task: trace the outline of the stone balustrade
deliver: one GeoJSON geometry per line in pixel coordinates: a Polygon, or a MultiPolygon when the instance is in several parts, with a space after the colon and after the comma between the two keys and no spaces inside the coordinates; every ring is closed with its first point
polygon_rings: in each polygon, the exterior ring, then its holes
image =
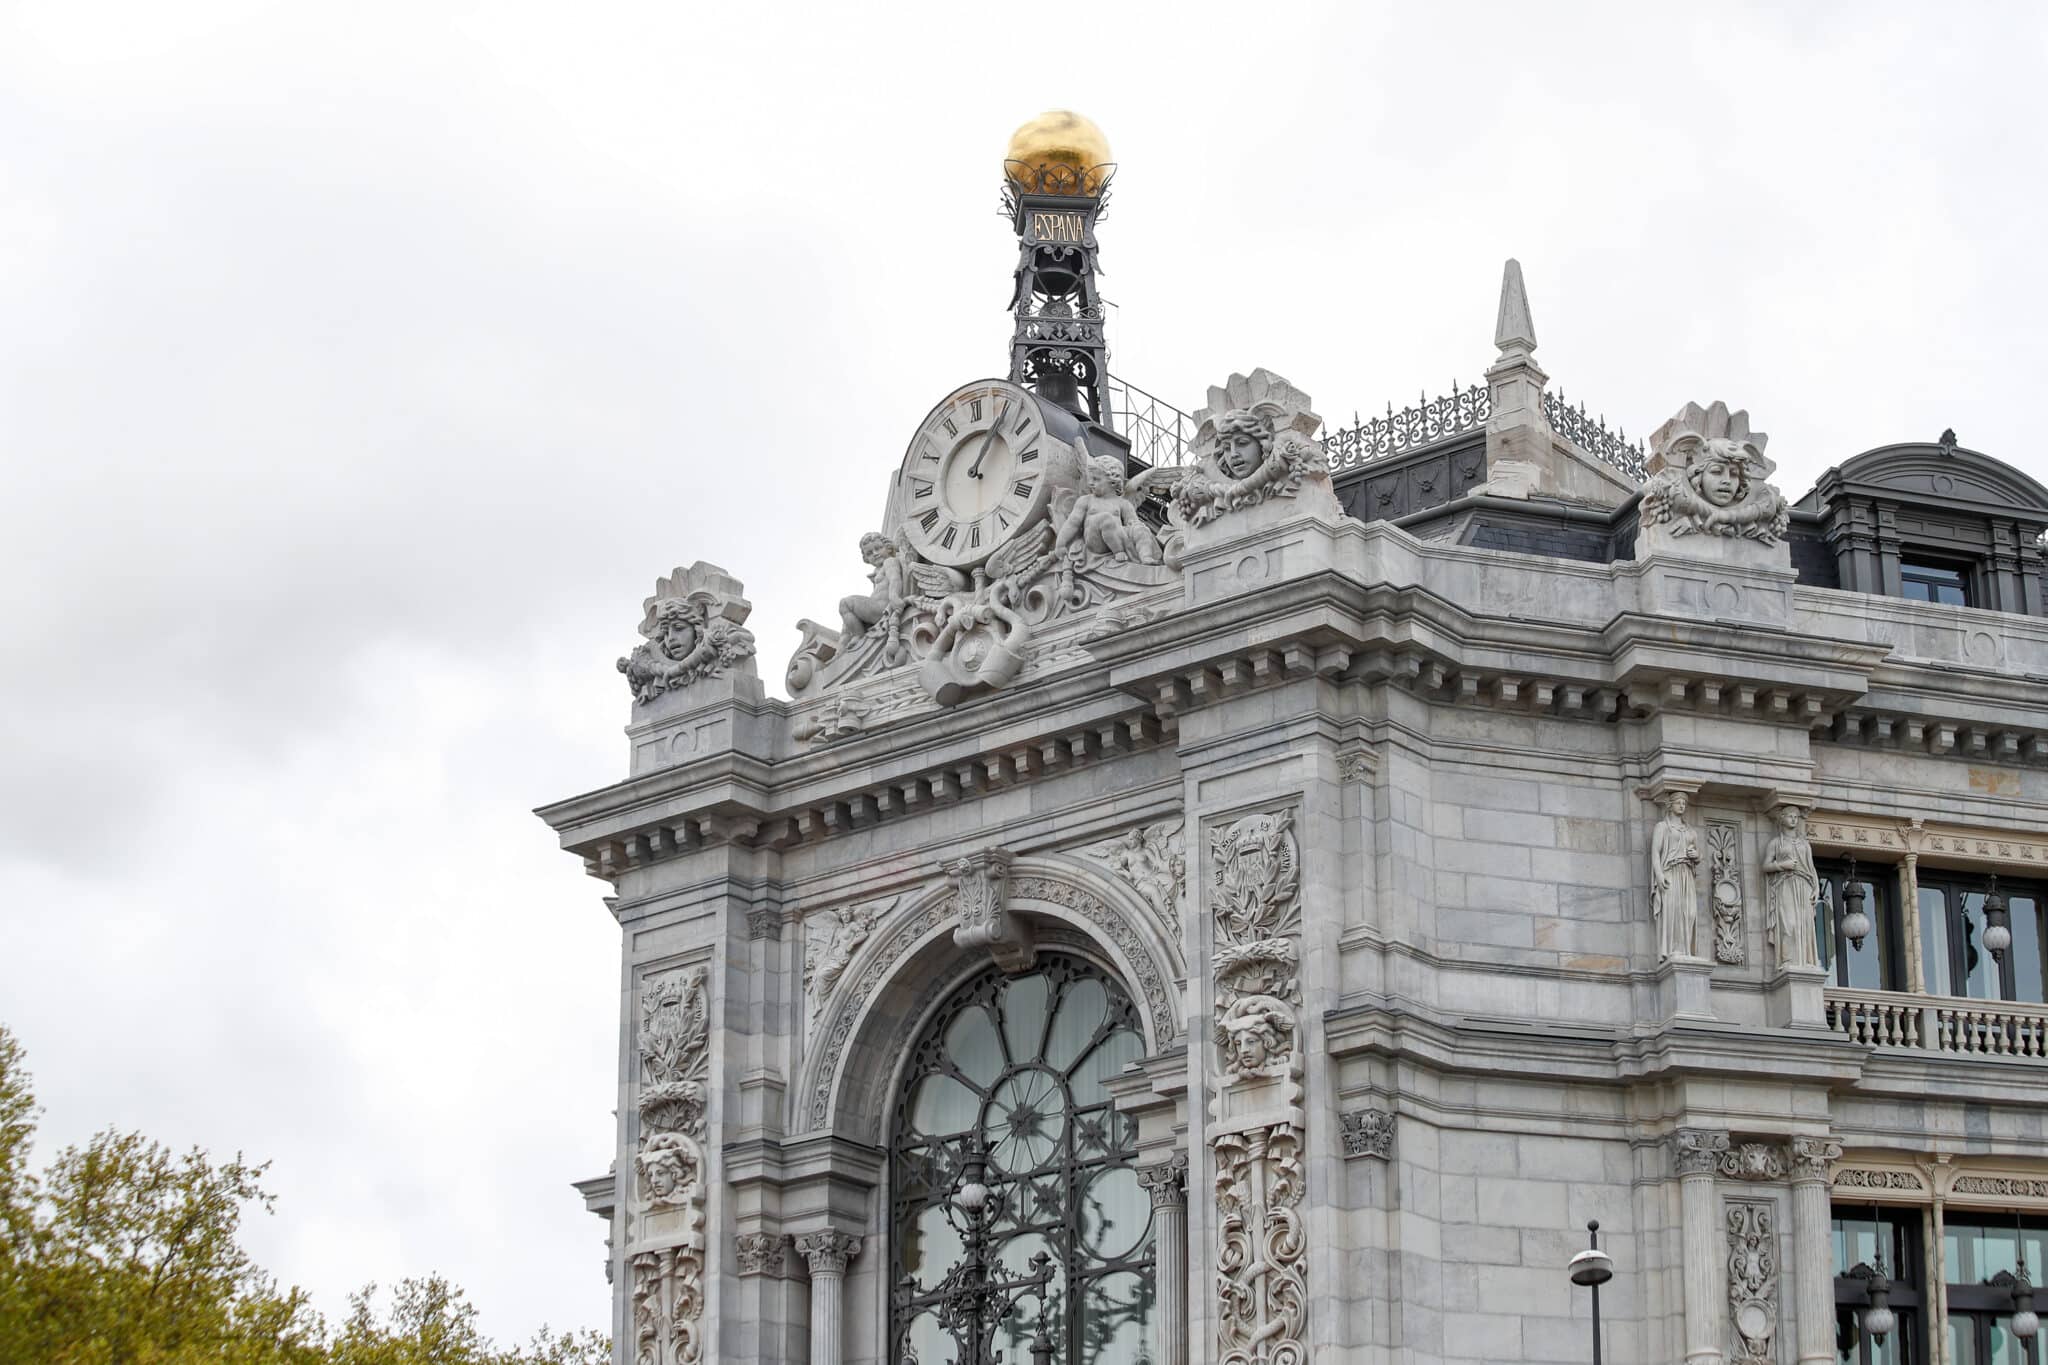
{"type": "Polygon", "coordinates": [[[1828,1028],[1850,1040],[1879,1047],[1917,1049],[1958,1055],[2023,1059],[2048,1059],[2048,1006],[2019,1002],[1926,996],[1905,993],[1829,988],[1826,994],[1828,1028]]]}

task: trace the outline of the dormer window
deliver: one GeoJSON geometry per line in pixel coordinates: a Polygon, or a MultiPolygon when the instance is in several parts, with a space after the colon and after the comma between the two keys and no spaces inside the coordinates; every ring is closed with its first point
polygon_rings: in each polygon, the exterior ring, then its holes
{"type": "Polygon", "coordinates": [[[1907,599],[1952,606],[1972,606],[1969,590],[1969,570],[1964,566],[1952,562],[1906,557],[1900,563],[1901,595],[1907,599]]]}

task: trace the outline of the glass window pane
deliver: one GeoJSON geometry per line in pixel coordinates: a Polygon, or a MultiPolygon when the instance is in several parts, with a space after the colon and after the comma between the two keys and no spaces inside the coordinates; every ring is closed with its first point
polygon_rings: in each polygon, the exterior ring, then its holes
{"type": "Polygon", "coordinates": [[[1860,944],[1847,945],[1843,956],[1848,987],[1878,991],[1888,987],[1888,975],[1885,970],[1891,936],[1884,911],[1885,901],[1872,881],[1860,875],[1857,880],[1864,892],[1863,907],[1871,922],[1871,930],[1860,944]]]}
{"type": "Polygon", "coordinates": [[[1951,1365],[1984,1365],[1977,1348],[1976,1320],[1968,1315],[1952,1313],[1948,1320],[1948,1359],[1951,1365]]]}
{"type": "Polygon", "coordinates": [[[1151,1275],[1125,1271],[1090,1280],[1086,1286],[1082,1365],[1116,1365],[1156,1359],[1158,1347],[1153,1335],[1153,1287],[1151,1275]]]}
{"type": "Polygon", "coordinates": [[[973,1005],[963,1011],[946,1032],[945,1047],[953,1063],[974,1085],[985,1088],[993,1082],[1002,1070],[1003,1060],[992,1020],[986,1009],[973,1005]]]}
{"type": "Polygon", "coordinates": [[[2042,925],[2036,898],[2030,894],[2010,894],[2008,898],[2013,946],[2014,999],[2038,1003],[2048,999],[2044,994],[2042,925]]]}
{"type": "Polygon", "coordinates": [[[1108,1001],[1107,993],[1100,981],[1084,980],[1069,985],[1062,995],[1055,1014],[1046,1050],[1046,1061],[1056,1070],[1065,1071],[1100,1031],[1105,1019],[1108,1001]]]}
{"type": "Polygon", "coordinates": [[[1922,965],[1926,991],[1935,994],[1950,995],[1957,994],[1952,976],[1949,942],[1948,909],[1947,896],[1942,888],[1922,885],[1917,892],[1921,934],[1922,965]]]}
{"type": "Polygon", "coordinates": [[[1972,998],[1987,999],[2001,999],[2001,986],[1996,962],[1988,950],[1982,947],[1981,938],[1984,929],[1983,908],[1985,893],[1980,890],[1965,890],[1958,894],[1964,994],[1972,998]]]}
{"type": "Polygon", "coordinates": [[[1051,982],[1043,972],[1009,981],[1003,989],[1002,1004],[1004,1031],[1012,1064],[1022,1064],[1038,1058],[1043,1038],[1051,982]]]}

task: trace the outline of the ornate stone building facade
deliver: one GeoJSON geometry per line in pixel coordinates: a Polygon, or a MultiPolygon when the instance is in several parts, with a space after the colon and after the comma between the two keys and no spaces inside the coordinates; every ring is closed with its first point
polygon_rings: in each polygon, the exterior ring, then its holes
{"type": "Polygon", "coordinates": [[[613,896],[623,935],[618,1160],[582,1192],[608,1223],[620,1362],[1069,1362],[1073,1365],[1590,1360],[1589,1302],[1564,1271],[1594,1218],[1617,1269],[1600,1305],[1605,1359],[1675,1363],[2032,1360],[2023,1310],[2048,1232],[2048,682],[2041,484],[1946,437],[1843,459],[1795,502],[1745,412],[1690,401],[1640,446],[1550,392],[1518,266],[1509,265],[1486,383],[1387,418],[1329,431],[1302,392],[1266,369],[1233,375],[1186,417],[1108,377],[1092,265],[1108,152],[1060,125],[1019,134],[1007,184],[1021,248],[1011,377],[964,384],[918,425],[836,609],[804,624],[779,700],[761,682],[740,581],[705,563],[660,579],[629,655],[631,775],[540,812],[613,896]]]}

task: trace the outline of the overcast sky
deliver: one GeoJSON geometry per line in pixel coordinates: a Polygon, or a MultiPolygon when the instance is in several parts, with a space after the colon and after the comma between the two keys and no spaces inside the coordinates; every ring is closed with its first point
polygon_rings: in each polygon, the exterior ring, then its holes
{"type": "Polygon", "coordinates": [[[910,431],[943,392],[1005,368],[1012,241],[996,210],[1000,155],[1012,127],[1045,107],[1074,106],[1106,129],[1121,167],[1103,238],[1117,372],[1190,410],[1232,369],[1282,372],[1334,419],[1475,380],[1488,363],[1501,260],[1520,257],[1551,382],[1639,435],[1692,399],[1748,407],[1791,496],[1859,450],[1942,431],[2037,475],[2044,361],[2043,10],[2037,5],[1329,6],[481,5],[60,4],[0,7],[0,1019],[23,1035],[46,1108],[46,1145],[111,1124],[273,1160],[279,1211],[252,1234],[264,1262],[332,1307],[357,1283],[441,1270],[470,1288],[494,1334],[607,1323],[600,1228],[568,1187],[611,1156],[618,933],[591,881],[528,810],[624,776],[628,690],[615,670],[657,574],[704,557],[745,581],[771,687],[809,617],[865,583],[857,553],[910,431]]]}

